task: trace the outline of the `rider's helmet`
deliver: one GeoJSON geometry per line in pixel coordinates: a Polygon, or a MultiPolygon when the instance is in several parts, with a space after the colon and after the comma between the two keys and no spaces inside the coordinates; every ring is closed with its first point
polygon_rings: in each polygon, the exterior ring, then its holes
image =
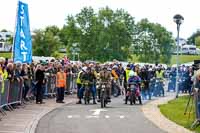
{"type": "Polygon", "coordinates": [[[111,68],[113,69],[117,69],[118,67],[119,66],[115,65],[111,68]]]}
{"type": "Polygon", "coordinates": [[[85,72],[86,72],[87,68],[86,66],[81,69],[85,72]]]}
{"type": "Polygon", "coordinates": [[[135,72],[134,71],[130,71],[129,73],[129,77],[135,76],[135,72]]]}
{"type": "Polygon", "coordinates": [[[113,70],[109,67],[107,67],[107,71],[111,71],[113,70]]]}

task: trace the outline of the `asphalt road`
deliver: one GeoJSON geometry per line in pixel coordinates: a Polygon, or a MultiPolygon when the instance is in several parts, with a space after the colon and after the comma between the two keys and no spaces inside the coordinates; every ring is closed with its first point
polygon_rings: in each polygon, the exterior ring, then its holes
{"type": "Polygon", "coordinates": [[[108,107],[103,110],[100,109],[100,104],[94,105],[93,104],[89,105],[79,105],[75,104],[66,105],[51,112],[45,116],[41,119],[36,130],[36,133],[163,133],[165,132],[154,125],[148,120],[144,116],[141,110],[141,105],[125,105],[122,98],[118,98],[112,99],[112,103],[109,104],[108,107]]]}

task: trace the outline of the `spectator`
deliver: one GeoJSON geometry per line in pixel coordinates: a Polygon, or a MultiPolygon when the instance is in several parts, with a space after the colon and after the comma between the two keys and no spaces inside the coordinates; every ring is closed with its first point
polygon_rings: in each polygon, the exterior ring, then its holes
{"type": "Polygon", "coordinates": [[[43,90],[42,86],[44,83],[44,73],[43,66],[39,65],[38,65],[36,69],[36,75],[35,73],[36,77],[36,104],[41,104],[45,103],[41,100],[43,100],[43,90]]]}
{"type": "Polygon", "coordinates": [[[56,102],[59,103],[64,103],[64,100],[63,102],[64,98],[64,90],[66,86],[66,74],[63,69],[61,64],[58,69],[58,71],[56,75],[56,81],[57,95],[56,102]]]}

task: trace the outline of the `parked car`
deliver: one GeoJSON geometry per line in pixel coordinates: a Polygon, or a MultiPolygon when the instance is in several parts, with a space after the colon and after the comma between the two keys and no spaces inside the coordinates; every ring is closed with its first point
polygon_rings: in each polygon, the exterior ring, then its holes
{"type": "Polygon", "coordinates": [[[195,45],[184,45],[181,50],[182,54],[193,54],[191,55],[197,54],[197,49],[195,45]]]}

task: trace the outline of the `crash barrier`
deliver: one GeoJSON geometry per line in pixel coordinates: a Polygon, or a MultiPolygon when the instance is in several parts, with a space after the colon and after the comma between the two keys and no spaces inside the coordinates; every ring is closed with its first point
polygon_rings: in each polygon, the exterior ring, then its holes
{"type": "Polygon", "coordinates": [[[9,92],[9,80],[5,80],[2,82],[0,82],[0,107],[3,107],[7,105],[8,104],[9,92]]]}
{"type": "MultiPolygon", "coordinates": [[[[0,106],[2,107],[8,105],[16,104],[17,103],[21,103],[23,99],[23,97],[25,94],[27,98],[34,97],[34,96],[36,92],[36,83],[30,79],[26,81],[26,85],[25,87],[25,85],[24,82],[16,80],[12,80],[12,81],[7,79],[1,82],[0,83],[0,106]],[[26,86],[28,86],[28,88],[26,87],[26,86]]],[[[49,76],[46,81],[46,85],[45,83],[43,87],[44,93],[44,95],[51,96],[55,96],[56,94],[56,76],[49,76]]],[[[69,86],[76,88],[75,83],[75,81],[76,77],[73,77],[73,82],[69,82],[69,86]]],[[[71,79],[72,81],[72,78],[71,79]]]]}
{"type": "Polygon", "coordinates": [[[22,101],[22,93],[23,89],[22,91],[23,86],[21,81],[13,80],[15,81],[5,80],[1,82],[0,85],[0,107],[4,107],[5,106],[14,104],[19,103],[23,102],[22,101]]]}
{"type": "Polygon", "coordinates": [[[76,90],[77,88],[76,80],[77,80],[78,73],[70,73],[67,75],[66,86],[67,84],[65,92],[68,94],[72,94],[78,91],[76,90]]]}
{"type": "Polygon", "coordinates": [[[20,103],[22,102],[22,90],[23,92],[22,88],[23,90],[23,85],[22,81],[21,81],[13,80],[15,81],[10,81],[9,84],[10,84],[8,89],[9,93],[8,100],[8,104],[12,104],[11,105],[13,104],[20,103]]]}
{"type": "Polygon", "coordinates": [[[56,94],[56,77],[54,76],[49,76],[47,79],[47,81],[45,85],[44,86],[45,94],[43,95],[50,96],[55,96],[56,94]]]}
{"type": "MultiPolygon", "coordinates": [[[[0,83],[0,106],[1,108],[5,106],[16,104],[18,103],[21,104],[25,97],[26,95],[26,98],[34,97],[36,90],[35,85],[36,87],[36,83],[35,83],[31,80],[27,80],[26,83],[26,87],[24,83],[24,82],[16,80],[10,81],[12,80],[5,80],[1,82],[0,83]]],[[[47,88],[46,92],[45,92],[47,95],[56,94],[55,86],[56,78],[54,77],[52,77],[48,79],[46,84],[44,85],[48,87],[47,88]]]]}

